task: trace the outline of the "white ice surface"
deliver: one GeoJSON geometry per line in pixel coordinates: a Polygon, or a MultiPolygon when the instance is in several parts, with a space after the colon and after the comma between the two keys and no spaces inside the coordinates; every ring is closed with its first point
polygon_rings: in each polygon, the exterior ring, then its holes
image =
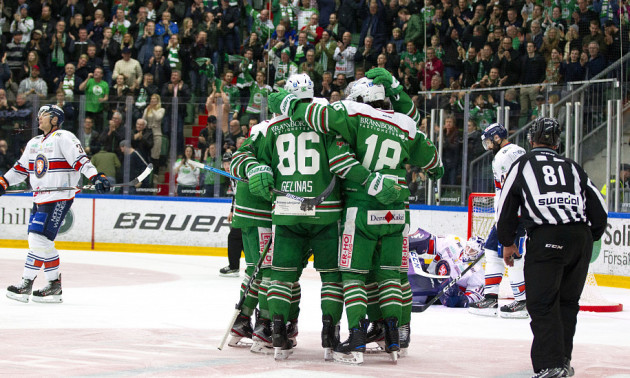
{"type": "MultiPolygon", "coordinates": [[[[451,309],[435,306],[422,313],[412,314],[412,342],[409,356],[393,366],[384,355],[367,355],[364,366],[350,367],[323,361],[319,338],[321,323],[318,274],[312,269],[306,269],[302,279],[302,298],[298,344],[292,357],[284,362],[276,362],[270,357],[254,355],[241,348],[216,349],[238,299],[240,279],[219,277],[218,270],[227,263],[227,258],[211,257],[83,251],[60,251],[64,304],[20,303],[0,296],[0,376],[176,376],[311,377],[421,376],[524,377],[532,374],[529,352],[532,337],[528,321],[481,317],[468,314],[465,309],[451,309]]],[[[627,311],[616,313],[579,313],[573,360],[578,376],[630,376],[630,290],[599,287],[606,299],[622,303],[627,311]]],[[[21,277],[26,250],[0,249],[0,285],[16,284],[21,277]]],[[[44,286],[45,276],[41,271],[33,288],[44,286]]]]}

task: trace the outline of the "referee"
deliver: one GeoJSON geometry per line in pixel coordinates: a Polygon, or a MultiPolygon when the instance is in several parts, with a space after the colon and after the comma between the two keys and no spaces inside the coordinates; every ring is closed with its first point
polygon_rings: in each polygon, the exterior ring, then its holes
{"type": "Polygon", "coordinates": [[[559,123],[554,118],[538,118],[530,129],[527,137],[533,149],[515,161],[507,175],[498,205],[497,231],[499,240],[504,246],[504,261],[511,266],[518,247],[513,245],[520,215],[528,235],[524,272],[527,291],[526,305],[531,318],[530,324],[534,337],[531,349],[531,356],[535,377],[555,377],[572,376],[574,371],[570,364],[580,298],[585,282],[592,251],[593,241],[601,238],[607,223],[607,214],[604,202],[598,190],[581,167],[570,159],[560,156],[556,151],[559,143],[560,129],[559,123]]]}

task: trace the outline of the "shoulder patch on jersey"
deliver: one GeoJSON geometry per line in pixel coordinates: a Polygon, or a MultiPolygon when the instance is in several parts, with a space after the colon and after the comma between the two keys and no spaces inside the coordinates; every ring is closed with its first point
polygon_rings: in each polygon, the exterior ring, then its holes
{"type": "Polygon", "coordinates": [[[448,261],[442,259],[438,261],[436,266],[435,269],[436,274],[442,276],[449,277],[450,275],[450,266],[448,262],[448,261]]]}

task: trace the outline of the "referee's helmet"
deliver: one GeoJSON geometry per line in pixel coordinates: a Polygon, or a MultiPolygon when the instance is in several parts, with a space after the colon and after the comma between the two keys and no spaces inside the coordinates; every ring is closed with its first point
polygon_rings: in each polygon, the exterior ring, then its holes
{"type": "Polygon", "coordinates": [[[560,140],[561,129],[557,119],[546,117],[541,117],[536,119],[530,128],[528,134],[528,139],[530,143],[535,143],[547,145],[553,147],[558,147],[560,140]]]}

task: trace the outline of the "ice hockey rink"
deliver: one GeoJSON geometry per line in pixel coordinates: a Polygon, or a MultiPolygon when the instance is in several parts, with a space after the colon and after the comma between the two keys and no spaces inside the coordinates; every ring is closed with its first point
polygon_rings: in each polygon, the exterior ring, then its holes
{"type": "MultiPolygon", "coordinates": [[[[529,352],[532,337],[528,320],[512,320],[469,315],[465,309],[451,309],[435,306],[422,313],[412,313],[410,354],[395,365],[383,354],[368,354],[362,366],[348,366],[323,361],[320,341],[321,313],[319,307],[319,279],[315,270],[307,269],[302,278],[302,300],[297,347],[289,360],[277,362],[270,356],[254,355],[245,348],[216,349],[238,299],[240,279],[220,277],[218,271],[228,259],[217,257],[60,250],[64,304],[19,303],[2,296],[0,302],[0,376],[133,376],[334,377],[526,377],[532,374],[529,352]]],[[[616,313],[579,313],[573,361],[577,377],[630,377],[630,290],[599,287],[606,299],[621,302],[627,311],[616,313]]],[[[6,286],[17,283],[21,276],[26,250],[0,248],[0,283],[3,293],[6,286]]],[[[44,273],[40,272],[33,289],[45,286],[44,273]]],[[[347,338],[346,327],[342,322],[342,339],[347,338]]]]}

